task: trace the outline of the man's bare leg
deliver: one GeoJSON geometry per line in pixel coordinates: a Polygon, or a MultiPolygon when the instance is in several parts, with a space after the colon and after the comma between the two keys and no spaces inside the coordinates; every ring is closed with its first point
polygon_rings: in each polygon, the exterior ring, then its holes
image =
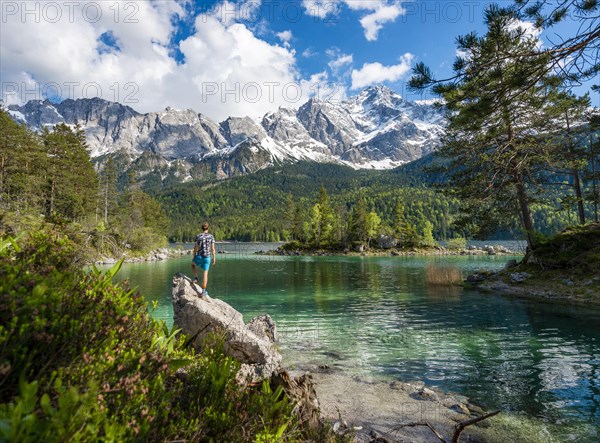
{"type": "Polygon", "coordinates": [[[193,262],[192,263],[192,271],[195,279],[198,279],[197,269],[197,265],[193,262]]]}
{"type": "Polygon", "coordinates": [[[207,286],[208,276],[208,271],[203,271],[202,289],[205,290],[207,286]]]}

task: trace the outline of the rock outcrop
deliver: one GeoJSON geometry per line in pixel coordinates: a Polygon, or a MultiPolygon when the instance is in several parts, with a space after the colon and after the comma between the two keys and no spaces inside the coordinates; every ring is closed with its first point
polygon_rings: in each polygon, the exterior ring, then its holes
{"type": "Polygon", "coordinates": [[[192,343],[197,349],[201,349],[203,340],[208,333],[219,333],[224,334],[224,349],[227,354],[241,362],[242,366],[237,376],[240,381],[256,382],[269,378],[280,369],[282,358],[276,347],[277,333],[275,324],[269,315],[262,315],[252,320],[246,325],[243,320],[242,314],[223,301],[204,295],[200,297],[198,289],[189,278],[178,274],[173,278],[173,293],[174,323],[186,334],[191,337],[192,343]]]}
{"type": "Polygon", "coordinates": [[[283,359],[276,348],[278,335],[275,323],[269,315],[263,314],[252,319],[248,324],[244,324],[242,314],[225,302],[205,295],[200,296],[197,288],[188,277],[177,273],[173,280],[172,298],[174,311],[174,324],[190,337],[193,346],[198,349],[202,348],[203,339],[210,333],[219,333],[224,335],[224,351],[242,363],[237,379],[240,384],[255,383],[268,379],[273,388],[281,386],[295,406],[293,412],[311,429],[323,429],[323,424],[320,419],[319,404],[311,374],[306,373],[294,379],[281,365],[283,359]]]}

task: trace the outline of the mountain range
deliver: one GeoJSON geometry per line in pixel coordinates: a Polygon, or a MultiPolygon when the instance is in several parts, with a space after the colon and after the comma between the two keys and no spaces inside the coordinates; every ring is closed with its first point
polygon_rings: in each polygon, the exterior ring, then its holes
{"type": "Polygon", "coordinates": [[[48,101],[32,100],[21,106],[11,104],[7,109],[14,119],[36,130],[62,123],[79,127],[84,130],[91,157],[99,162],[108,156],[117,156],[134,165],[141,176],[155,172],[163,179],[167,176],[183,181],[210,175],[219,179],[254,172],[274,164],[302,161],[345,164],[355,168],[388,169],[420,158],[434,150],[438,145],[446,123],[444,109],[430,102],[409,102],[385,86],[369,87],[345,101],[332,102],[312,98],[298,109],[280,108],[258,120],[247,117],[230,117],[222,122],[216,122],[190,109],[179,110],[168,107],[162,112],[140,113],[126,105],[97,98],[87,99],[67,99],[58,104],[48,101]]]}

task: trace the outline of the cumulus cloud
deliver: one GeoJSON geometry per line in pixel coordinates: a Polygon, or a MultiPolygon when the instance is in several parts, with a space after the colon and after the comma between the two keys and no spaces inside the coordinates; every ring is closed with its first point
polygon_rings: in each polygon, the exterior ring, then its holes
{"type": "Polygon", "coordinates": [[[322,101],[326,101],[336,103],[345,100],[347,97],[347,88],[339,82],[331,81],[327,72],[323,71],[312,75],[308,80],[302,80],[300,83],[303,93],[307,97],[314,97],[322,101]]]}
{"type": "Polygon", "coordinates": [[[337,16],[340,12],[342,3],[351,10],[362,12],[369,11],[365,15],[361,17],[360,22],[365,34],[365,38],[369,41],[373,41],[377,40],[379,32],[383,27],[387,23],[395,21],[397,17],[406,13],[401,4],[402,0],[395,0],[391,1],[387,0],[303,0],[303,4],[305,9],[308,14],[324,19],[337,16]]]}
{"type": "Polygon", "coordinates": [[[524,21],[519,19],[513,19],[509,26],[509,30],[518,32],[522,34],[524,38],[534,40],[538,49],[541,49],[543,44],[540,38],[543,29],[536,27],[534,23],[528,21],[524,21]]]}
{"type": "Polygon", "coordinates": [[[348,54],[343,54],[336,58],[337,59],[332,60],[327,64],[334,73],[338,73],[340,69],[347,65],[351,65],[353,62],[353,56],[352,54],[346,55],[348,54]]]}
{"type": "Polygon", "coordinates": [[[338,47],[332,47],[325,51],[330,60],[328,63],[328,66],[332,74],[338,82],[345,82],[348,80],[353,62],[353,55],[343,53],[338,47]]]}
{"type": "Polygon", "coordinates": [[[290,30],[286,30],[275,34],[284,44],[289,44],[293,37],[292,31],[290,30]]]}
{"type": "Polygon", "coordinates": [[[373,41],[377,40],[379,31],[382,29],[384,24],[386,23],[395,21],[397,17],[401,15],[405,12],[399,4],[395,4],[393,5],[381,6],[373,12],[363,17],[360,21],[365,33],[365,38],[369,41],[373,41]]]}
{"type": "Polygon", "coordinates": [[[214,5],[210,11],[209,14],[217,19],[226,26],[240,22],[255,22],[260,15],[261,0],[250,0],[235,2],[225,0],[214,5]]]}
{"type": "Polygon", "coordinates": [[[302,0],[303,6],[307,14],[316,17],[323,19],[333,16],[337,16],[339,13],[342,0],[302,0]]]}
{"type": "Polygon", "coordinates": [[[378,62],[370,63],[366,63],[358,70],[353,70],[351,75],[352,81],[352,89],[359,89],[368,86],[388,81],[391,82],[397,81],[406,75],[411,70],[411,63],[414,57],[411,53],[407,53],[402,55],[398,64],[389,66],[385,66],[378,62]]]}
{"type": "MultiPolygon", "coordinates": [[[[3,24],[0,50],[2,54],[2,99],[9,104],[53,96],[64,98],[90,98],[95,96],[124,103],[142,112],[155,111],[171,106],[178,108],[190,108],[219,120],[231,115],[248,115],[257,117],[279,106],[299,106],[307,98],[296,65],[295,52],[288,47],[269,43],[259,38],[243,24],[210,11],[195,18],[193,34],[179,42],[178,48],[184,59],[178,63],[172,56],[172,35],[176,30],[173,18],[186,14],[175,2],[149,2],[119,3],[121,13],[117,20],[112,2],[95,2],[101,9],[100,20],[82,19],[82,13],[90,15],[93,11],[84,11],[85,3],[75,3],[71,20],[67,11],[56,21],[30,19],[22,21],[20,13],[7,17],[3,24]]],[[[284,33],[280,37],[283,41],[292,35],[284,33]]]]}
{"type": "Polygon", "coordinates": [[[314,57],[318,55],[318,52],[315,51],[311,48],[306,48],[302,53],[302,57],[306,58],[310,58],[314,57]]]}

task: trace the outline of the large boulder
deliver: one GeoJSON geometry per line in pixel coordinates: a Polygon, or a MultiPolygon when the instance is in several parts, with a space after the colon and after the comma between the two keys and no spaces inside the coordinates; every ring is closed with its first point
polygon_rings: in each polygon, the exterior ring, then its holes
{"type": "Polygon", "coordinates": [[[394,248],[398,245],[398,241],[395,237],[388,235],[380,235],[377,240],[377,243],[380,248],[385,249],[389,249],[394,248]]]}
{"type": "Polygon", "coordinates": [[[277,335],[275,324],[269,315],[262,315],[250,321],[248,325],[244,323],[242,314],[223,301],[204,295],[200,297],[197,287],[185,276],[178,274],[173,279],[172,299],[174,311],[174,324],[191,338],[193,346],[197,349],[201,349],[203,341],[207,334],[214,333],[224,334],[224,349],[227,355],[235,358],[243,364],[237,376],[240,381],[256,382],[269,378],[274,372],[280,368],[282,358],[275,346],[277,335]]]}

